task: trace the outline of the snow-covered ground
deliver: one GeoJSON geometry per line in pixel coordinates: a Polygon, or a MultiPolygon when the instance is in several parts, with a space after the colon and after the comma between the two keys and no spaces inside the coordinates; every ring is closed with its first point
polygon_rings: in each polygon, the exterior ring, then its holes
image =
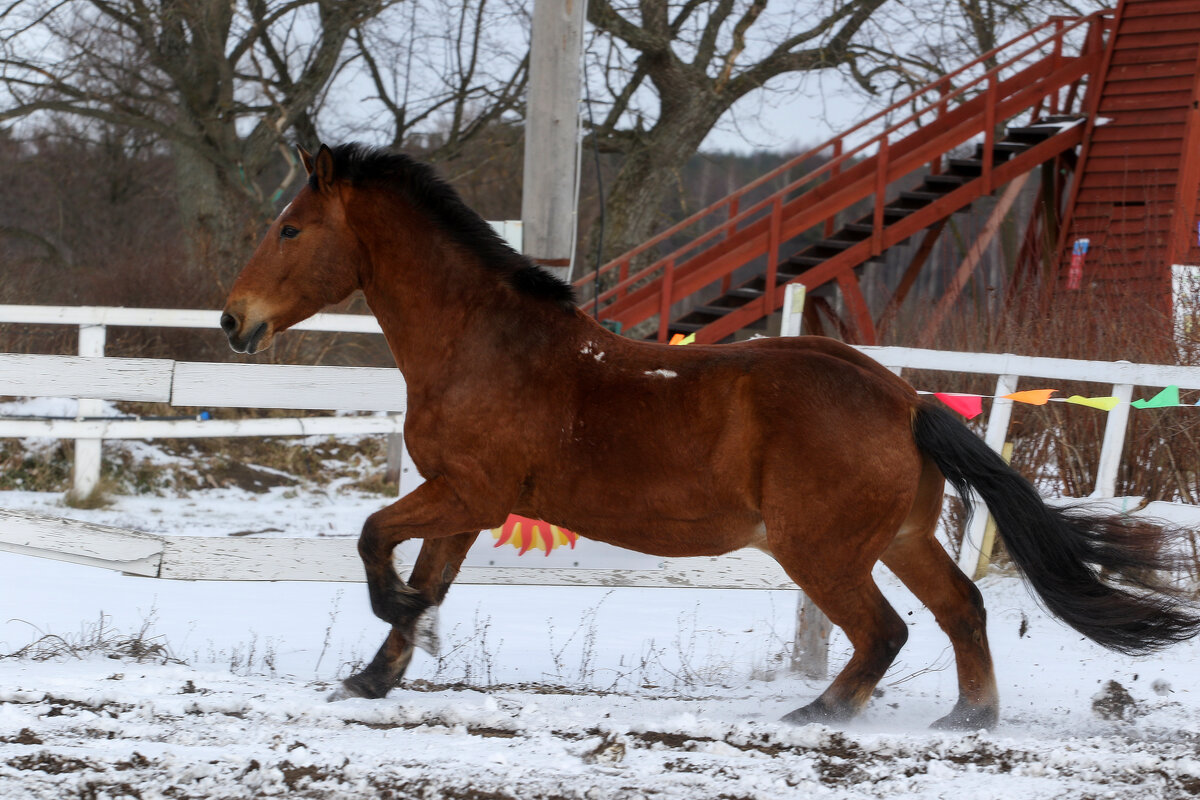
{"type": "MultiPolygon", "coordinates": [[[[884,571],[878,575],[885,592],[911,625],[910,641],[863,716],[842,729],[780,725],[779,716],[815,697],[823,685],[787,675],[780,661],[792,633],[795,597],[790,592],[455,586],[442,609],[443,653],[437,658],[418,653],[405,686],[381,701],[324,702],[327,691],[357,663],[371,656],[386,630],[368,611],[363,585],[163,582],[0,553],[0,655],[26,649],[22,657],[0,659],[0,797],[7,798],[483,798],[968,798],[1173,798],[1200,795],[1200,645],[1189,643],[1152,658],[1132,659],[1105,652],[1042,614],[1013,576],[995,575],[982,581],[1004,709],[998,729],[971,734],[932,732],[925,726],[948,710],[956,696],[953,656],[931,616],[884,571]]],[[[0,492],[0,505],[159,532],[205,535],[355,535],[364,517],[387,500],[355,491],[317,492],[276,487],[259,494],[232,488],[195,491],[183,497],[121,497],[109,508],[85,511],[61,507],[58,493],[0,492]]],[[[831,653],[835,670],[848,656],[848,645],[835,633],[831,653]]]]}

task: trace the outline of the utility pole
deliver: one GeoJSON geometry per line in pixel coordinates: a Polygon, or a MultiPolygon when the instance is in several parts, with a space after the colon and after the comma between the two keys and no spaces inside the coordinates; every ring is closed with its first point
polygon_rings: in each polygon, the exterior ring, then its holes
{"type": "Polygon", "coordinates": [[[570,279],[576,226],[577,178],[579,135],[579,108],[582,37],[586,0],[534,0],[529,84],[525,131],[522,210],[524,253],[564,279],[570,279]]]}

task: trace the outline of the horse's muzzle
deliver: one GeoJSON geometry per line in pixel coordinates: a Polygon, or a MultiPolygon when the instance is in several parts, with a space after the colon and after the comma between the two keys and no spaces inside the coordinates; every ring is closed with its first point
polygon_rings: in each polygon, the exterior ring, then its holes
{"type": "Polygon", "coordinates": [[[239,333],[243,325],[236,316],[227,311],[222,314],[220,323],[222,330],[226,333],[231,348],[238,353],[254,354],[258,350],[258,346],[267,334],[269,329],[268,323],[262,322],[252,328],[246,336],[239,333]]]}

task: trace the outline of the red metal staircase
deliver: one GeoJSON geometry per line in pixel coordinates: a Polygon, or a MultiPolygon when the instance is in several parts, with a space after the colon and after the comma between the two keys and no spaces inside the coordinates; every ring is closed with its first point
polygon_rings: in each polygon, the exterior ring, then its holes
{"type": "Polygon", "coordinates": [[[823,304],[832,315],[834,288],[841,294],[843,336],[865,343],[875,342],[877,325],[859,284],[860,267],[924,230],[926,238],[894,290],[887,313],[905,299],[944,220],[976,200],[1080,144],[1085,125],[1074,123],[1084,106],[1084,91],[1101,69],[1111,17],[1105,12],[1079,18],[1054,18],[911,95],[848,131],[806,152],[669,229],[575,282],[584,292],[599,283],[599,317],[628,329],[657,317],[657,340],[666,341],[673,332],[694,333],[698,342],[719,342],[748,327],[759,325],[782,304],[784,284],[801,282],[815,300],[808,313],[823,304]],[[822,162],[763,199],[750,202],[764,187],[817,161],[822,162]],[[669,242],[690,233],[694,239],[662,256],[669,242]],[[870,213],[851,219],[854,207],[873,203],[870,213]],[[1029,124],[1004,126],[1024,114],[1029,124]]]}

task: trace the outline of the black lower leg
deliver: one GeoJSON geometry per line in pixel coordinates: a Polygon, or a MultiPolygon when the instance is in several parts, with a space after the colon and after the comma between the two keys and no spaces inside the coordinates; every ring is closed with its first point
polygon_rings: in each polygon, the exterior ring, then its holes
{"type": "Polygon", "coordinates": [[[373,613],[380,619],[407,634],[411,634],[412,629],[418,617],[432,605],[419,590],[405,583],[393,572],[376,580],[369,578],[368,583],[369,598],[373,613]]]}
{"type": "Polygon", "coordinates": [[[399,684],[412,658],[414,646],[401,634],[393,629],[370,663],[362,670],[343,681],[343,687],[346,695],[375,699],[382,698],[394,687],[399,684]]]}

